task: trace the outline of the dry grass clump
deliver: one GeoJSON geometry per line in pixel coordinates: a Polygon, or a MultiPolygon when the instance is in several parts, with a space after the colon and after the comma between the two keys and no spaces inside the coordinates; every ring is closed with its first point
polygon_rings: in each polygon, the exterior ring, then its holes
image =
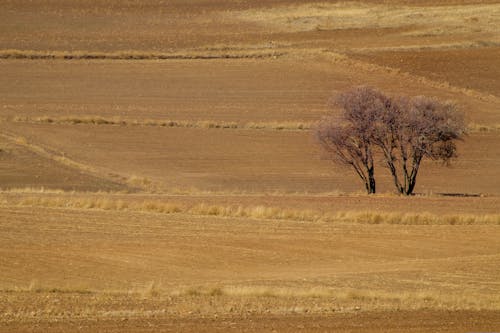
{"type": "Polygon", "coordinates": [[[25,197],[20,199],[17,205],[24,206],[30,206],[50,208],[60,208],[83,209],[95,209],[119,211],[129,209],[129,204],[122,200],[115,200],[107,198],[98,198],[90,197],[86,198],[82,197],[75,197],[71,198],[63,197],[25,197]]]}
{"type": "Polygon", "coordinates": [[[224,122],[206,121],[197,121],[193,127],[204,128],[211,128],[234,129],[238,128],[238,124],[235,122],[224,122]]]}
{"type": "Polygon", "coordinates": [[[86,197],[80,196],[67,195],[46,197],[36,196],[29,196],[18,199],[3,200],[3,204],[13,204],[23,206],[45,207],[50,208],[95,209],[121,211],[131,211],[170,214],[183,214],[201,216],[210,216],[226,218],[247,218],[265,220],[281,220],[305,222],[328,223],[388,224],[413,225],[500,225],[500,214],[472,215],[468,214],[438,215],[427,213],[400,213],[363,211],[357,212],[348,211],[344,212],[324,212],[309,210],[289,209],[261,205],[244,207],[240,205],[211,205],[204,203],[188,206],[159,200],[127,201],[106,197],[90,196],[86,197]]]}
{"type": "Polygon", "coordinates": [[[274,121],[272,122],[250,122],[244,125],[244,128],[253,129],[264,129],[285,130],[310,130],[313,126],[313,122],[302,122],[288,121],[280,122],[274,121]]]}
{"type": "Polygon", "coordinates": [[[189,208],[188,213],[196,215],[201,215],[225,217],[236,217],[245,218],[266,219],[283,220],[306,221],[318,221],[320,217],[319,215],[310,210],[294,210],[275,207],[269,207],[260,205],[256,206],[244,207],[240,205],[238,206],[229,206],[209,205],[202,203],[189,208]]]}
{"type": "Polygon", "coordinates": [[[487,125],[483,124],[479,124],[473,123],[475,124],[469,124],[468,129],[469,132],[485,132],[500,131],[500,124],[493,124],[487,125]]]}
{"type": "Polygon", "coordinates": [[[138,205],[132,205],[132,209],[141,211],[161,213],[167,214],[180,213],[184,211],[184,208],[176,204],[166,202],[158,201],[145,201],[138,205]]]}
{"type": "Polygon", "coordinates": [[[146,177],[142,177],[134,175],[126,179],[127,185],[128,184],[133,187],[140,188],[149,192],[156,192],[157,190],[157,185],[150,179],[146,177]]]}

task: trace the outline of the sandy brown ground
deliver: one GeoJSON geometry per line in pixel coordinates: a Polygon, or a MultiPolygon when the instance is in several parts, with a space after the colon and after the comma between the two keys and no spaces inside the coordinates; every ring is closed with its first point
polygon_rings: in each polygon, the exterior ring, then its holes
{"type": "Polygon", "coordinates": [[[432,78],[433,80],[446,81],[453,85],[485,92],[498,96],[500,93],[498,83],[499,70],[497,66],[491,66],[500,56],[500,47],[483,47],[481,48],[451,50],[446,49],[399,51],[381,51],[359,56],[363,59],[368,59],[381,65],[400,68],[404,71],[432,78]]]}
{"type": "Polygon", "coordinates": [[[460,311],[455,312],[441,311],[427,311],[413,312],[400,311],[376,313],[322,316],[318,317],[312,316],[297,315],[285,317],[278,317],[268,316],[264,317],[254,316],[245,319],[237,318],[227,318],[207,319],[203,318],[175,319],[149,319],[145,320],[131,319],[125,321],[107,320],[96,321],[86,320],[72,320],[65,323],[57,322],[48,323],[37,321],[9,324],[0,330],[6,332],[47,332],[90,331],[98,330],[108,332],[156,332],[160,331],[165,332],[267,332],[340,332],[345,333],[384,332],[395,332],[430,333],[441,332],[446,333],[482,331],[486,332],[498,330],[499,320],[499,314],[495,312],[482,312],[460,311]]]}
{"type": "MultiPolygon", "coordinates": [[[[9,133],[21,134],[30,143],[51,149],[58,156],[62,155],[92,168],[104,177],[115,173],[125,178],[140,176],[146,178],[160,189],[170,192],[181,189],[267,193],[275,191],[287,192],[312,193],[336,191],[341,192],[361,190],[359,181],[349,168],[334,168],[333,164],[321,154],[310,131],[243,130],[233,129],[196,129],[151,127],[15,124],[10,126],[9,133]]],[[[500,180],[497,174],[500,167],[500,149],[497,144],[500,135],[491,132],[471,134],[463,143],[459,143],[460,158],[447,167],[435,162],[426,163],[422,166],[418,184],[417,192],[426,194],[435,193],[456,193],[496,195],[500,194],[500,180]]],[[[387,170],[378,166],[379,192],[384,193],[393,191],[393,185],[387,170]]]]}
{"type": "Polygon", "coordinates": [[[261,331],[293,332],[460,332],[499,331],[499,229],[493,218],[500,213],[499,82],[500,4],[493,0],[317,2],[286,0],[231,1],[227,0],[111,1],[0,1],[0,188],[13,190],[0,193],[0,332],[130,331],[135,332],[178,331],[194,332],[261,331]],[[382,167],[378,166],[380,196],[368,197],[360,194],[360,183],[348,169],[337,168],[321,157],[308,130],[249,129],[242,125],[280,123],[310,124],[329,112],[328,100],[337,93],[359,84],[369,84],[392,94],[427,95],[456,102],[474,131],[459,144],[459,158],[447,169],[433,163],[424,163],[417,186],[418,197],[403,198],[392,195],[392,185],[382,167]],[[430,225],[306,220],[193,214],[188,210],[171,214],[118,208],[143,202],[188,207],[204,204],[218,206],[271,207],[329,213],[405,214],[433,217],[430,225]],[[37,117],[107,118],[133,120],[237,123],[239,129],[177,128],[32,122],[37,117]],[[473,216],[468,224],[452,225],[446,216],[473,216]],[[455,198],[441,194],[482,195],[455,198]],[[74,208],[79,199],[87,206],[74,208]]]}
{"type": "Polygon", "coordinates": [[[89,331],[116,330],[146,331],[150,329],[194,331],[202,324],[205,331],[219,331],[227,329],[254,331],[266,330],[291,331],[302,328],[311,331],[327,331],[334,328],[348,332],[409,331],[437,331],[450,332],[454,329],[495,330],[499,326],[498,241],[498,225],[443,226],[393,225],[367,225],[238,219],[92,210],[26,208],[2,206],[0,214],[2,272],[1,276],[0,327],[5,330],[56,332],[81,328],[89,331]],[[468,310],[449,312],[442,309],[468,310]]]}
{"type": "MultiPolygon", "coordinates": [[[[2,114],[6,117],[2,127],[11,138],[24,138],[27,144],[41,146],[54,153],[99,170],[97,176],[102,178],[114,174],[127,178],[138,176],[147,178],[163,189],[188,188],[266,192],[276,190],[298,192],[355,191],[360,184],[349,169],[332,169],[331,163],[321,157],[309,131],[290,131],[164,128],[51,124],[51,125],[13,123],[8,120],[18,116],[37,117],[118,117],[124,119],[169,119],[189,121],[221,121],[241,123],[278,121],[312,122],[327,112],[328,97],[353,81],[363,83],[358,71],[352,73],[352,64],[341,62],[339,67],[326,67],[332,63],[320,58],[318,63],[301,65],[294,59],[272,60],[176,60],[164,62],[148,61],[67,61],[3,60],[4,73],[2,89],[5,103],[2,114]],[[286,68],[300,66],[291,74],[286,68]],[[249,70],[253,76],[244,75],[249,70]],[[58,82],[56,87],[49,82],[58,82]]],[[[432,162],[423,166],[417,190],[422,193],[438,192],[498,194],[499,187],[497,173],[499,167],[498,130],[485,133],[472,133],[459,147],[460,158],[447,169],[432,162]]],[[[402,78],[408,84],[401,88],[399,75],[386,73],[371,79],[396,91],[414,86],[416,91],[455,99],[471,121],[486,126],[500,124],[496,101],[461,92],[455,93],[444,86],[436,89],[409,77],[402,78]]],[[[380,188],[382,192],[392,191],[392,185],[383,168],[379,168],[380,188]]],[[[18,186],[51,186],[45,181],[32,181],[18,186]]],[[[67,183],[62,187],[67,189],[86,188],[67,183]]],[[[15,183],[6,179],[3,186],[14,187],[15,183]]],[[[116,183],[116,176],[108,180],[116,183]]],[[[56,182],[51,187],[61,187],[56,182]]]]}
{"type": "Polygon", "coordinates": [[[441,226],[404,225],[375,225],[302,222],[191,216],[180,214],[167,215],[150,213],[68,209],[2,207],[2,288],[28,287],[32,280],[37,280],[46,288],[56,288],[127,291],[143,287],[152,280],[168,289],[182,286],[240,284],[259,284],[281,286],[298,284],[312,288],[315,284],[338,287],[356,287],[362,290],[379,288],[388,292],[416,291],[422,288],[439,293],[454,292],[459,293],[477,292],[487,299],[496,295],[498,267],[498,225],[441,226]],[[427,285],[426,279],[435,283],[427,285]]]}

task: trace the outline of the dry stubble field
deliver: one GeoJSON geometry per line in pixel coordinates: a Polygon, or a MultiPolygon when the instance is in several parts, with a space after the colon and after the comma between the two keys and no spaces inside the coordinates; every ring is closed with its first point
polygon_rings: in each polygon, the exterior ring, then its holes
{"type": "Polygon", "coordinates": [[[253,1],[74,1],[42,0],[28,3],[14,0],[0,2],[0,296],[0,332],[128,331],[135,332],[179,331],[206,332],[244,331],[365,332],[455,332],[500,330],[500,114],[498,108],[500,97],[500,4],[496,1],[410,1],[312,2],[285,0],[253,1]],[[309,131],[314,122],[329,111],[327,100],[338,92],[359,84],[370,84],[391,93],[425,94],[456,102],[464,112],[472,130],[460,147],[460,157],[448,168],[429,162],[422,167],[415,198],[394,196],[389,177],[378,167],[381,194],[371,197],[361,194],[359,181],[347,169],[337,168],[322,157],[309,131]]]}

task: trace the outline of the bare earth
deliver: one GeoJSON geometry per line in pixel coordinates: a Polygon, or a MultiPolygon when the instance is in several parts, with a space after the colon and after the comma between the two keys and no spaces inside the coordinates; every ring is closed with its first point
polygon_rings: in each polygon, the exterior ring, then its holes
{"type": "Polygon", "coordinates": [[[249,1],[211,0],[132,1],[48,0],[29,2],[10,0],[0,2],[0,264],[0,332],[408,332],[500,332],[500,84],[500,2],[491,0],[317,2],[284,0],[249,1]],[[315,122],[330,111],[329,99],[339,92],[360,84],[372,85],[392,94],[427,95],[455,102],[465,114],[471,130],[459,147],[459,156],[449,167],[427,161],[421,169],[414,198],[396,196],[386,169],[377,166],[379,195],[365,196],[358,180],[349,169],[338,168],[320,154],[310,131],[315,122]]]}

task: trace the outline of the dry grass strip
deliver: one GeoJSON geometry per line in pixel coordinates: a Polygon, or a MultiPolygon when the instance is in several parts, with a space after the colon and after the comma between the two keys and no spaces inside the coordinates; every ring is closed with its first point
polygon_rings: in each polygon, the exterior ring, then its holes
{"type": "Polygon", "coordinates": [[[319,223],[344,223],[377,224],[420,225],[500,225],[500,214],[488,214],[480,215],[462,214],[440,215],[428,213],[399,213],[393,212],[353,211],[324,212],[311,210],[291,209],[259,205],[255,206],[229,205],[210,205],[202,202],[194,205],[186,205],[158,200],[128,201],[106,197],[82,197],[69,195],[63,196],[49,196],[51,197],[29,196],[16,199],[6,198],[1,203],[5,205],[12,205],[33,207],[96,210],[141,212],[165,214],[184,214],[198,216],[208,216],[226,218],[246,218],[264,220],[280,220],[319,223]]]}
{"type": "Polygon", "coordinates": [[[195,128],[218,129],[260,129],[283,130],[309,130],[314,126],[314,122],[300,121],[286,121],[250,122],[242,124],[235,122],[224,121],[202,120],[195,121],[179,120],[143,119],[126,119],[118,117],[110,117],[92,116],[80,117],[76,116],[58,117],[43,116],[37,117],[27,117],[17,116],[10,119],[11,121],[25,123],[59,124],[82,125],[103,125],[126,126],[147,126],[158,127],[195,128]]]}
{"type": "Polygon", "coordinates": [[[286,53],[273,51],[247,51],[243,52],[239,51],[218,52],[210,51],[190,51],[183,53],[164,53],[141,51],[100,52],[84,51],[45,51],[27,50],[5,49],[0,51],[0,59],[27,59],[31,60],[48,59],[79,60],[79,59],[94,60],[152,60],[199,59],[203,60],[218,59],[246,59],[275,58],[283,56],[286,53]]]}

